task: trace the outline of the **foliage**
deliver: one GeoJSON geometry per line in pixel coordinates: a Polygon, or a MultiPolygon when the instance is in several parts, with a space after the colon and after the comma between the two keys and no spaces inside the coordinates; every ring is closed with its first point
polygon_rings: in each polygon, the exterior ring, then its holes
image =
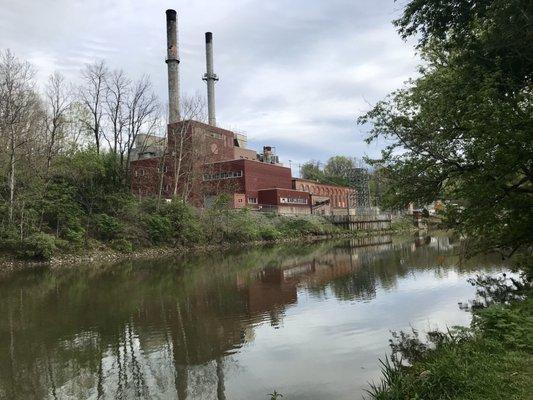
{"type": "Polygon", "coordinates": [[[312,160],[303,164],[300,171],[302,178],[307,179],[314,180],[322,183],[339,185],[344,186],[349,186],[350,184],[349,178],[351,170],[357,166],[354,158],[343,156],[334,156],[329,158],[323,169],[321,167],[319,161],[312,160]]]}
{"type": "Polygon", "coordinates": [[[324,173],[320,166],[320,162],[315,160],[311,160],[301,165],[300,170],[300,174],[303,179],[307,179],[322,182],[324,179],[324,173]]]}
{"type": "Polygon", "coordinates": [[[155,214],[147,217],[147,224],[150,240],[155,244],[168,242],[172,237],[172,231],[173,231],[171,222],[169,218],[161,215],[155,214]]]}
{"type": "Polygon", "coordinates": [[[503,304],[494,304],[493,306],[477,311],[473,320],[473,326],[485,336],[497,341],[509,347],[527,351],[533,354],[533,315],[530,313],[533,308],[533,302],[530,298],[522,303],[513,303],[510,307],[503,304]]]}
{"type": "Polygon", "coordinates": [[[133,250],[133,246],[132,242],[124,238],[120,238],[118,239],[112,240],[110,243],[111,248],[120,252],[125,253],[131,253],[133,250]]]}
{"type": "Polygon", "coordinates": [[[12,226],[7,226],[9,227],[0,230],[0,250],[3,250],[12,252],[16,251],[20,244],[20,233],[16,229],[16,228],[12,226]]]}
{"type": "Polygon", "coordinates": [[[405,231],[413,228],[413,222],[411,217],[401,217],[399,218],[394,219],[391,223],[391,230],[396,231],[405,231]]]}
{"type": "Polygon", "coordinates": [[[263,224],[259,226],[259,235],[262,240],[271,241],[277,240],[278,239],[282,237],[282,233],[273,225],[269,224],[263,224]]]}
{"type": "Polygon", "coordinates": [[[19,255],[24,258],[37,260],[42,261],[47,261],[51,259],[53,255],[55,248],[55,236],[43,233],[35,233],[22,240],[20,246],[19,255]]]}
{"type": "Polygon", "coordinates": [[[174,198],[163,210],[163,214],[168,218],[172,226],[173,232],[173,236],[175,243],[183,244],[188,243],[199,243],[202,239],[202,235],[200,223],[193,207],[182,199],[174,198]]]}
{"type": "Polygon", "coordinates": [[[106,214],[98,214],[94,216],[93,221],[96,236],[100,239],[107,241],[111,240],[116,238],[119,233],[121,229],[121,225],[118,219],[110,216],[106,214]]]}
{"type": "Polygon", "coordinates": [[[445,332],[436,331],[427,333],[427,342],[422,341],[415,330],[410,334],[402,332],[394,332],[391,341],[392,357],[382,362],[382,381],[372,384],[368,392],[373,399],[481,399],[526,398],[532,393],[533,362],[533,304],[530,296],[532,287],[526,273],[509,285],[509,280],[498,279],[496,283],[487,278],[478,278],[474,283],[479,282],[481,286],[478,292],[485,293],[488,306],[474,309],[474,315],[470,328],[456,327],[445,332]],[[497,287],[499,289],[486,292],[487,281],[491,288],[497,287]],[[503,291],[510,292],[504,295],[503,291]]]}
{"type": "Polygon", "coordinates": [[[424,61],[417,78],[409,81],[405,87],[394,92],[386,99],[377,103],[371,111],[359,118],[361,124],[372,123],[372,129],[368,141],[384,138],[393,142],[383,152],[379,163],[385,167],[389,176],[388,197],[392,206],[402,206],[409,202],[427,204],[438,199],[446,200],[446,223],[470,238],[470,249],[500,248],[510,254],[518,248],[531,245],[531,227],[533,223],[533,147],[531,120],[533,103],[531,83],[533,30],[529,29],[530,2],[523,0],[512,1],[500,0],[475,2],[469,1],[414,0],[408,3],[402,16],[395,23],[404,39],[419,34],[418,49],[424,61]]]}
{"type": "Polygon", "coordinates": [[[296,217],[284,216],[279,218],[278,228],[283,234],[289,237],[293,235],[320,235],[329,234],[337,232],[337,228],[322,218],[315,216],[300,216],[296,217]]]}

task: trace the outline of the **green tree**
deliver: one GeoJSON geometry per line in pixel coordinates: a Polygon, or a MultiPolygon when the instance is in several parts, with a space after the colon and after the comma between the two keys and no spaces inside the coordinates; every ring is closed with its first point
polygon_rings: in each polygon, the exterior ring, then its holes
{"type": "Polygon", "coordinates": [[[302,165],[300,169],[301,178],[318,181],[322,181],[324,177],[324,174],[320,167],[320,162],[315,160],[310,160],[302,165]]]}
{"type": "Polygon", "coordinates": [[[447,200],[446,218],[450,226],[467,235],[476,249],[498,248],[510,253],[532,243],[533,209],[533,133],[532,128],[533,102],[531,82],[533,67],[533,30],[531,26],[532,4],[526,0],[496,0],[490,1],[454,0],[414,0],[407,4],[402,17],[395,22],[403,38],[415,36],[419,39],[417,46],[424,63],[419,70],[419,78],[409,80],[405,87],[394,92],[358,120],[362,124],[369,123],[373,125],[368,141],[382,137],[393,141],[383,152],[381,163],[386,167],[390,178],[388,191],[394,204],[402,205],[408,202],[423,204],[439,199],[447,200]]]}
{"type": "Polygon", "coordinates": [[[351,172],[356,166],[355,159],[350,157],[342,156],[334,156],[329,159],[324,168],[325,182],[330,183],[347,186],[349,185],[349,177],[351,172]]]}

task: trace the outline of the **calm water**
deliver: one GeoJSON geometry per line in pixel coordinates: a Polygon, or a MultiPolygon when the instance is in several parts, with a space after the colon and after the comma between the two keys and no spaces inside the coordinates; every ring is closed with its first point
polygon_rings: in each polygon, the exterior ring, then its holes
{"type": "Polygon", "coordinates": [[[36,270],[0,275],[0,398],[4,399],[232,399],[265,399],[274,389],[284,394],[284,399],[360,399],[369,381],[379,378],[378,359],[388,353],[390,331],[414,327],[424,329],[469,323],[470,315],[459,309],[458,302],[473,298],[474,290],[465,280],[481,270],[501,268],[486,258],[461,266],[456,255],[459,246],[447,237],[373,238],[374,246],[366,242],[323,242],[318,244],[282,246],[178,259],[130,262],[117,265],[54,270],[36,270]]]}

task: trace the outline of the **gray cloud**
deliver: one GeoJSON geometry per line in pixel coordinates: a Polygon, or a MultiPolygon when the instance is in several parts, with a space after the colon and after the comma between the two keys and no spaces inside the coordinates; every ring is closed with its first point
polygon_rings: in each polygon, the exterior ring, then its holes
{"type": "Polygon", "coordinates": [[[324,160],[336,153],[360,157],[365,154],[373,156],[379,152],[379,146],[368,146],[364,143],[365,129],[355,125],[355,118],[415,73],[418,61],[411,44],[401,42],[390,21],[401,13],[400,6],[392,0],[361,1],[343,0],[294,0],[290,1],[228,0],[209,1],[201,0],[170,1],[38,0],[30,1],[0,0],[0,48],[10,48],[20,57],[30,60],[39,70],[38,78],[42,83],[51,72],[58,70],[75,82],[84,63],[105,59],[112,68],[122,68],[131,76],[150,75],[161,98],[166,100],[165,37],[165,8],[177,8],[179,24],[182,90],[184,94],[205,93],[205,87],[201,79],[205,69],[203,33],[208,30],[214,32],[215,70],[221,78],[217,86],[217,119],[221,126],[246,131],[253,146],[274,145],[285,162],[290,159],[296,164],[312,158],[324,160]]]}

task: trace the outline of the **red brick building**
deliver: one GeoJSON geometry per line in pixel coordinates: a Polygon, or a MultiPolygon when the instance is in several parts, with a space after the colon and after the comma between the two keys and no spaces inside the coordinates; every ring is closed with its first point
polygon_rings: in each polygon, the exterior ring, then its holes
{"type": "Polygon", "coordinates": [[[232,195],[234,207],[248,207],[260,209],[270,206],[275,212],[310,213],[310,194],[293,190],[291,170],[277,163],[277,157],[273,156],[271,147],[264,147],[269,151],[268,158],[244,147],[243,136],[227,130],[195,121],[182,121],[168,126],[168,136],[161,156],[142,158],[130,162],[131,170],[132,192],[139,196],[154,196],[160,193],[165,198],[176,196],[185,197],[197,206],[209,205],[217,195],[224,193],[232,195]]]}
{"type": "Polygon", "coordinates": [[[336,185],[320,183],[316,181],[299,178],[292,178],[292,187],[297,190],[303,191],[309,193],[311,197],[311,203],[314,208],[320,208],[321,212],[326,214],[330,213],[336,209],[342,209],[355,208],[355,198],[356,190],[352,188],[336,185]]]}
{"type": "Polygon", "coordinates": [[[244,159],[239,159],[215,163],[206,164],[204,176],[204,190],[207,201],[221,193],[234,194],[234,203],[235,207],[249,206],[248,207],[267,210],[269,205],[274,211],[292,213],[310,213],[310,197],[308,193],[292,189],[292,179],[290,169],[282,166],[244,159]]]}
{"type": "Polygon", "coordinates": [[[157,157],[141,158],[130,162],[132,191],[135,195],[144,196],[157,195],[160,191],[163,197],[181,196],[189,198],[192,202],[199,205],[203,196],[202,178],[206,164],[235,158],[236,149],[240,150],[240,154],[251,154],[240,148],[233,132],[196,121],[187,120],[168,125],[167,138],[162,155],[157,157]]]}

